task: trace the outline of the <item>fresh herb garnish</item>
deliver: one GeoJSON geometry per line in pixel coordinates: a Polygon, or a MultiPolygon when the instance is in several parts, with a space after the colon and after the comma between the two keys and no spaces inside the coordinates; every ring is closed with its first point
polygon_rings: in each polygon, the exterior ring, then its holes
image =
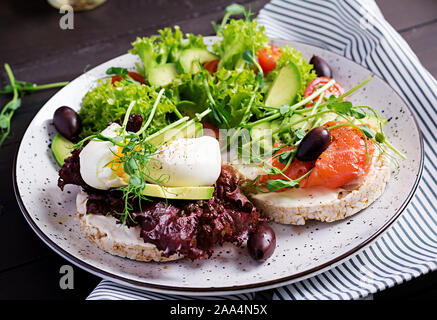
{"type": "Polygon", "coordinates": [[[164,174],[157,178],[150,175],[149,165],[150,161],[159,161],[155,156],[160,146],[167,142],[180,132],[184,130],[195,122],[200,121],[212,111],[209,108],[189,121],[189,117],[184,117],[168,125],[152,134],[147,134],[147,130],[156,115],[156,111],[161,100],[165,96],[165,89],[161,89],[158,94],[153,104],[150,108],[149,116],[138,132],[127,132],[126,127],[130,114],[138,102],[135,100],[130,103],[126,111],[121,127],[118,131],[116,137],[107,137],[100,133],[94,134],[83,139],[73,146],[75,149],[83,146],[86,141],[108,141],[119,148],[119,152],[114,153],[114,159],[106,165],[115,170],[122,166],[125,173],[130,177],[127,185],[114,189],[123,192],[124,206],[124,211],[115,213],[120,217],[121,224],[126,224],[129,219],[133,224],[135,222],[131,215],[134,202],[141,208],[142,201],[151,201],[147,197],[143,195],[143,191],[146,187],[147,183],[150,182],[162,187],[162,185],[169,177],[164,174]],[[164,136],[157,145],[151,143],[158,136],[164,136]],[[168,134],[164,134],[171,130],[173,131],[168,134]]]}
{"type": "Polygon", "coordinates": [[[265,182],[265,186],[268,190],[269,192],[273,192],[278,190],[280,189],[287,188],[292,189],[290,188],[295,188],[299,186],[299,183],[293,180],[277,179],[275,180],[268,180],[265,182]]]}
{"type": "Polygon", "coordinates": [[[69,82],[60,82],[41,85],[37,85],[29,82],[16,80],[12,71],[9,65],[5,62],[4,66],[9,80],[9,84],[4,87],[0,94],[12,94],[13,96],[11,100],[3,107],[0,113],[0,147],[8,136],[10,132],[11,128],[11,120],[16,110],[20,107],[22,102],[21,97],[26,93],[30,93],[34,91],[43,90],[52,88],[61,87],[65,86],[69,82]]]}
{"type": "Polygon", "coordinates": [[[119,67],[111,67],[107,69],[106,72],[107,75],[117,75],[121,77],[122,78],[124,78],[129,75],[129,71],[125,68],[119,67]]]}
{"type": "Polygon", "coordinates": [[[226,7],[224,16],[220,25],[215,24],[213,21],[213,25],[215,29],[216,33],[219,33],[225,26],[231,16],[236,15],[244,15],[246,14],[246,10],[244,6],[243,6],[239,4],[235,3],[226,7]]]}
{"type": "Polygon", "coordinates": [[[306,177],[310,175],[313,169],[310,170],[297,179],[292,179],[287,176],[284,172],[288,166],[282,170],[278,169],[279,168],[272,167],[268,169],[263,169],[266,174],[273,175],[282,175],[285,179],[272,179],[265,181],[264,186],[268,191],[263,190],[259,187],[257,188],[260,192],[264,193],[269,192],[274,192],[284,188],[287,189],[299,188],[299,182],[306,178],[306,177]],[[273,171],[272,168],[276,168],[273,171]]]}
{"type": "Polygon", "coordinates": [[[243,60],[248,64],[251,66],[255,66],[257,69],[256,79],[257,83],[259,89],[262,89],[264,85],[264,74],[262,69],[257,60],[254,58],[254,54],[252,50],[246,50],[243,54],[243,60]]]}
{"type": "Polygon", "coordinates": [[[212,114],[215,120],[220,124],[224,124],[229,129],[229,114],[220,101],[218,101],[212,96],[208,79],[210,76],[207,71],[203,69],[202,65],[198,62],[199,67],[200,69],[200,73],[203,78],[203,84],[208,100],[208,107],[212,110],[212,114]]]}

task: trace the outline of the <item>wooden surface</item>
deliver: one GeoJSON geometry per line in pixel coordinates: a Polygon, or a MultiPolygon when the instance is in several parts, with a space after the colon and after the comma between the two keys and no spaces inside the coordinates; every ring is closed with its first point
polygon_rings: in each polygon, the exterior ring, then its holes
{"type": "MultiPolygon", "coordinates": [[[[213,32],[210,22],[221,18],[224,7],[234,1],[226,0],[207,1],[201,0],[172,1],[168,0],[109,0],[101,7],[91,11],[74,14],[75,30],[60,30],[59,25],[60,14],[43,0],[27,1],[4,0],[0,2],[0,37],[2,44],[0,51],[0,63],[8,62],[12,67],[17,79],[43,83],[74,79],[85,70],[126,52],[137,35],[152,35],[161,27],[179,24],[183,31],[209,35],[213,32]]],[[[74,290],[60,290],[59,283],[61,266],[69,263],[57,255],[36,236],[23,218],[15,199],[12,186],[12,164],[20,140],[32,118],[45,102],[54,94],[55,89],[26,96],[12,121],[12,134],[0,150],[0,175],[2,179],[0,186],[0,299],[84,299],[101,279],[74,267],[74,290]]],[[[377,0],[387,20],[404,36],[423,63],[433,75],[437,77],[437,20],[437,0],[377,0]]],[[[435,272],[375,295],[375,299],[406,298],[437,298],[437,276],[435,272]]],[[[256,12],[268,1],[264,0],[238,2],[250,5],[256,12]]],[[[6,75],[1,70],[0,81],[5,81],[6,75]]],[[[4,105],[6,97],[0,97],[0,105],[4,105]]]]}

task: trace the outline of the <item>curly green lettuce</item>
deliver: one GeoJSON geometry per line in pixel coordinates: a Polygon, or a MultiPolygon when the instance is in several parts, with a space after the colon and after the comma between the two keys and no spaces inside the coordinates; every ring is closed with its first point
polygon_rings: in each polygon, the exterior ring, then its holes
{"type": "Polygon", "coordinates": [[[182,51],[189,48],[195,48],[206,49],[206,46],[201,35],[195,35],[188,33],[184,35],[178,26],[175,26],[173,32],[171,28],[166,28],[158,31],[160,35],[149,37],[138,37],[132,44],[132,49],[128,51],[132,54],[138,55],[143,65],[137,65],[138,71],[146,77],[152,69],[160,65],[177,62],[182,51]]]}
{"type": "MultiPolygon", "coordinates": [[[[107,127],[108,123],[123,118],[130,103],[135,100],[137,102],[133,108],[132,113],[142,115],[145,119],[151,110],[154,103],[157,98],[158,93],[151,87],[123,80],[116,82],[115,86],[111,84],[110,79],[105,79],[100,81],[98,86],[90,91],[84,96],[79,114],[82,124],[82,131],[80,137],[84,138],[90,135],[100,132],[107,127]]],[[[154,131],[170,123],[174,114],[176,108],[173,102],[166,96],[162,96],[156,110],[156,112],[150,127],[150,131],[154,131]]]]}
{"type": "Polygon", "coordinates": [[[255,54],[260,49],[268,46],[267,36],[266,36],[264,27],[257,24],[257,20],[255,19],[251,21],[247,19],[245,20],[231,20],[224,28],[219,30],[217,34],[222,40],[216,42],[213,46],[213,51],[221,58],[217,69],[225,68],[229,70],[240,69],[244,64],[243,53],[249,49],[255,54]]]}
{"type": "Polygon", "coordinates": [[[179,75],[172,85],[174,96],[179,101],[178,108],[181,113],[188,116],[193,117],[196,113],[200,113],[211,106],[211,99],[213,100],[216,107],[221,110],[226,122],[220,122],[210,114],[206,120],[211,123],[220,128],[228,127],[232,128],[240,126],[243,119],[247,111],[250,101],[253,99],[249,113],[261,116],[262,111],[257,107],[261,104],[262,96],[261,91],[257,89],[257,82],[256,75],[253,70],[245,69],[239,71],[222,68],[217,71],[213,76],[208,73],[187,74],[179,75]]]}

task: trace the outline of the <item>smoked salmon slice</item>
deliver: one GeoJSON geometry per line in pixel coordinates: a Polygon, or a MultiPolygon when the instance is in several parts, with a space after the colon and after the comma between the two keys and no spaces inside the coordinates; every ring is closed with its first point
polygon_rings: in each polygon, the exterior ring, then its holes
{"type": "MultiPolygon", "coordinates": [[[[328,148],[324,151],[316,161],[312,173],[301,183],[301,187],[322,186],[329,188],[337,188],[348,184],[354,180],[366,174],[370,168],[371,161],[375,150],[375,146],[371,140],[366,138],[363,133],[359,130],[350,126],[343,126],[334,128],[330,130],[332,137],[332,141],[328,148]],[[366,140],[367,142],[367,152],[366,149],[366,140]]],[[[324,125],[326,128],[343,123],[332,121],[324,125]]]]}
{"type": "MultiPolygon", "coordinates": [[[[359,130],[350,126],[340,126],[330,130],[332,141],[328,147],[319,157],[316,161],[311,161],[305,162],[295,159],[283,173],[291,179],[297,179],[312,169],[308,177],[301,181],[298,185],[302,188],[306,188],[314,186],[321,186],[329,188],[337,188],[348,184],[364,175],[369,171],[372,157],[375,151],[375,147],[372,141],[366,138],[363,133],[359,130]]],[[[270,165],[282,170],[285,168],[285,164],[280,163],[277,157],[273,157],[265,161],[270,165]]],[[[283,175],[269,175],[265,174],[260,177],[259,182],[264,184],[266,180],[284,179],[283,175]]],[[[338,121],[332,121],[323,125],[327,128],[345,123],[338,121]]],[[[276,155],[292,150],[295,147],[283,147],[276,155]]],[[[288,189],[280,189],[279,192],[288,189]]]]}

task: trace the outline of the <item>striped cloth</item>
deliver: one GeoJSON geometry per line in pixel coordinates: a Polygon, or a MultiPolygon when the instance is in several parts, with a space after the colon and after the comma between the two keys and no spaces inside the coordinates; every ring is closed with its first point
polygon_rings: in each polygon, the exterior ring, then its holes
{"type": "MultiPolygon", "coordinates": [[[[414,111],[423,133],[425,152],[425,161],[423,175],[415,196],[405,211],[398,220],[383,236],[359,254],[344,263],[317,276],[280,288],[259,293],[219,297],[225,299],[358,299],[437,269],[437,220],[436,211],[437,169],[436,138],[437,128],[437,82],[421,64],[406,42],[386,21],[374,1],[342,0],[273,0],[262,9],[258,18],[259,23],[265,25],[268,37],[294,40],[319,46],[342,55],[364,66],[387,81],[404,99],[414,111]]],[[[87,299],[193,299],[189,297],[174,296],[136,291],[115,284],[109,281],[102,281],[87,299]]]]}

